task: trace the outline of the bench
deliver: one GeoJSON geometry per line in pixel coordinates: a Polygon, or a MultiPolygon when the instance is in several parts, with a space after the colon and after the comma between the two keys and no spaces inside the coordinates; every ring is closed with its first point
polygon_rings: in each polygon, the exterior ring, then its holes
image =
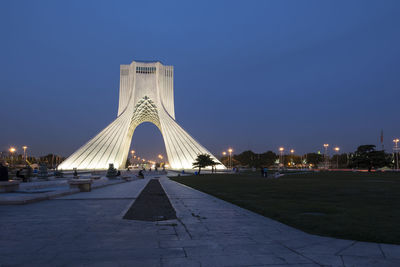
{"type": "Polygon", "coordinates": [[[19,188],[20,181],[14,180],[10,180],[8,181],[1,181],[0,184],[0,193],[11,192],[17,191],[19,188]]]}
{"type": "Polygon", "coordinates": [[[101,176],[91,176],[90,178],[93,180],[97,180],[101,178],[101,176]]]}
{"type": "Polygon", "coordinates": [[[80,188],[78,189],[82,192],[90,192],[91,190],[92,179],[72,179],[68,181],[70,188],[80,188]]]}

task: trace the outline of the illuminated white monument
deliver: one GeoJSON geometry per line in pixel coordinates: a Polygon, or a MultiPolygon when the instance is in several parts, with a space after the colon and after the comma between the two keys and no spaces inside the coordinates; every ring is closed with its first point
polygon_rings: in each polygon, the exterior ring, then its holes
{"type": "MultiPolygon", "coordinates": [[[[192,169],[192,164],[198,154],[211,153],[190,136],[175,120],[173,89],[173,66],[163,66],[160,62],[138,62],[134,61],[129,65],[120,65],[120,83],[118,116],[113,122],[59,165],[57,169],[69,170],[74,168],[81,169],[108,169],[109,163],[113,163],[116,168],[124,168],[127,159],[132,137],[137,126],[144,122],[150,122],[157,126],[163,136],[169,162],[171,169],[192,169]]],[[[216,165],[217,169],[225,169],[225,165],[216,165]]],[[[213,155],[214,161],[220,163],[213,155]]]]}

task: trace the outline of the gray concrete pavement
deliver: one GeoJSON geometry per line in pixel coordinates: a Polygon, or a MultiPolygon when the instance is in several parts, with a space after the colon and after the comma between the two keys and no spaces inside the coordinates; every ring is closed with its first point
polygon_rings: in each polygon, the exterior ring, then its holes
{"type": "MultiPolygon", "coordinates": [[[[59,179],[61,180],[45,181],[22,183],[20,185],[20,189],[16,192],[11,192],[3,194],[0,194],[0,205],[17,205],[33,203],[34,202],[46,200],[63,196],[73,194],[80,192],[79,188],[70,188],[67,179],[59,179]]],[[[94,180],[91,186],[92,189],[95,189],[119,183],[123,183],[126,181],[122,179],[109,179],[103,176],[102,178],[94,180]]],[[[135,177],[131,177],[131,179],[138,179],[135,177]]]]}
{"type": "Polygon", "coordinates": [[[174,182],[163,176],[160,181],[177,213],[178,220],[155,222],[148,222],[121,220],[124,214],[147,183],[148,179],[119,184],[95,190],[22,206],[0,206],[0,266],[18,265],[31,266],[400,266],[400,246],[349,241],[310,235],[213,197],[174,182]]]}

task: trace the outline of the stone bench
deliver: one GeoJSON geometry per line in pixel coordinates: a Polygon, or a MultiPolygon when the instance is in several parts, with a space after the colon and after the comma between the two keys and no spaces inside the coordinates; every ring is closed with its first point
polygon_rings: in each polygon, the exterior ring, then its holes
{"type": "Polygon", "coordinates": [[[18,190],[19,189],[20,181],[14,180],[11,180],[7,181],[1,181],[0,184],[0,193],[9,192],[13,192],[18,190]]]}
{"type": "Polygon", "coordinates": [[[92,179],[72,179],[68,181],[70,188],[79,188],[81,192],[90,192],[91,190],[92,179]]]}

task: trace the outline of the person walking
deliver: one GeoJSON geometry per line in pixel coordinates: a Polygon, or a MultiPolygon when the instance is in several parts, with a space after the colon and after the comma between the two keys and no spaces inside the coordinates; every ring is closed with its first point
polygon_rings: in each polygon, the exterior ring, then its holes
{"type": "Polygon", "coordinates": [[[264,167],[263,169],[264,175],[264,177],[268,177],[268,168],[264,167]]]}
{"type": "Polygon", "coordinates": [[[144,178],[144,175],[142,170],[140,170],[138,174],[139,179],[140,178],[144,178]]]}

